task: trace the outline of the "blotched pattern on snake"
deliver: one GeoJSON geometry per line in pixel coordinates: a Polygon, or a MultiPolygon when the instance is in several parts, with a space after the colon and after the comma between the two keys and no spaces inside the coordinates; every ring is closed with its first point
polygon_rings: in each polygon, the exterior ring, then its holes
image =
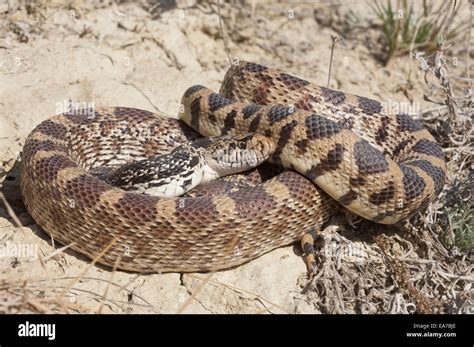
{"type": "MultiPolygon", "coordinates": [[[[273,249],[300,240],[308,230],[318,230],[342,207],[362,217],[380,223],[391,224],[407,218],[426,207],[442,189],[446,173],[446,164],[440,147],[426,129],[406,114],[389,114],[378,101],[321,87],[289,74],[254,63],[241,62],[230,67],[225,77],[219,94],[201,86],[190,87],[183,95],[179,121],[146,111],[120,107],[97,109],[94,117],[75,115],[61,115],[50,118],[36,127],[27,139],[22,153],[21,190],[26,207],[37,223],[55,239],[102,263],[128,270],[143,272],[176,272],[210,271],[233,267],[253,259],[273,249]],[[200,136],[181,121],[187,123],[204,136],[236,135],[257,132],[272,140],[276,147],[270,161],[289,169],[264,181],[228,190],[224,179],[209,187],[215,193],[173,198],[159,198],[115,188],[91,175],[88,171],[95,168],[126,164],[169,152],[173,148],[196,139],[200,136]]],[[[247,178],[253,181],[258,169],[247,178]]]]}

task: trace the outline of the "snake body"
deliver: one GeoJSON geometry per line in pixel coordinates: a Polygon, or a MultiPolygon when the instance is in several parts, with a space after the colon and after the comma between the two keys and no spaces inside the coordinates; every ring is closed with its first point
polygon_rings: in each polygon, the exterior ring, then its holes
{"type": "Polygon", "coordinates": [[[342,206],[363,217],[380,223],[391,224],[407,218],[427,206],[442,189],[446,172],[444,157],[440,147],[429,133],[418,122],[403,114],[391,114],[377,101],[321,87],[299,78],[258,64],[241,62],[230,68],[225,77],[219,94],[199,85],[188,89],[182,99],[183,106],[179,121],[141,110],[120,107],[97,109],[94,117],[75,115],[61,115],[50,118],[37,126],[27,138],[22,154],[21,191],[27,209],[38,224],[55,239],[104,264],[138,272],[178,272],[211,271],[233,267],[253,259],[273,249],[299,240],[309,229],[319,229],[342,206]],[[254,186],[217,194],[171,198],[160,198],[117,189],[91,175],[88,171],[101,166],[123,165],[133,161],[144,160],[200,137],[181,121],[186,122],[204,136],[236,135],[257,132],[271,139],[277,145],[270,161],[290,169],[254,186]]]}

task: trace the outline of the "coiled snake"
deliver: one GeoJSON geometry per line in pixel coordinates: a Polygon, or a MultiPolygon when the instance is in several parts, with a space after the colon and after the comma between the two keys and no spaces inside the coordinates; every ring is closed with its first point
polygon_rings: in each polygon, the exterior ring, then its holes
{"type": "Polygon", "coordinates": [[[161,198],[125,191],[111,186],[88,173],[92,168],[121,164],[148,158],[196,138],[197,134],[180,121],[146,111],[120,107],[97,109],[94,117],[83,115],[61,115],[50,118],[37,126],[27,139],[22,152],[21,191],[26,207],[39,226],[55,239],[104,264],[138,272],[175,272],[210,271],[233,267],[253,259],[275,248],[300,240],[307,231],[321,229],[324,224],[341,206],[367,219],[384,224],[391,224],[407,218],[426,207],[442,189],[446,172],[444,157],[440,147],[425,128],[405,114],[389,114],[378,101],[317,86],[294,76],[254,63],[241,62],[232,66],[226,74],[219,95],[202,86],[190,87],[181,100],[180,118],[204,136],[214,136],[257,132],[273,140],[276,146],[271,161],[290,170],[250,187],[208,195],[161,198]]]}

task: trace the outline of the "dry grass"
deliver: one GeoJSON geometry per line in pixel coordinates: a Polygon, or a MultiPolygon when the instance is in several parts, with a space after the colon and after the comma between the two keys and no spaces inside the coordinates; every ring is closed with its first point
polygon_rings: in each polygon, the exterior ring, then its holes
{"type": "MultiPolygon", "coordinates": [[[[422,113],[421,119],[443,146],[448,165],[448,181],[438,200],[423,213],[397,228],[383,228],[364,224],[371,237],[366,245],[377,255],[360,263],[340,261],[340,253],[347,250],[347,245],[355,244],[339,234],[330,233],[326,235],[320,253],[321,267],[312,282],[306,284],[312,303],[324,313],[376,313],[380,312],[403,313],[474,313],[474,299],[472,295],[474,276],[472,261],[474,246],[474,224],[472,190],[474,160],[472,110],[473,109],[472,80],[467,72],[467,78],[462,78],[463,87],[455,87],[456,77],[451,74],[443,50],[446,41],[440,41],[438,50],[424,59],[424,54],[418,53],[414,56],[418,61],[433,94],[440,96],[440,100],[430,100],[437,106],[422,113]],[[337,252],[327,250],[331,242],[336,244],[337,252]]],[[[472,27],[472,4],[469,28],[472,27]]],[[[469,53],[470,32],[466,49],[469,53]]],[[[364,229],[360,227],[350,232],[364,229]]],[[[470,66],[467,58],[467,71],[470,66]]]]}

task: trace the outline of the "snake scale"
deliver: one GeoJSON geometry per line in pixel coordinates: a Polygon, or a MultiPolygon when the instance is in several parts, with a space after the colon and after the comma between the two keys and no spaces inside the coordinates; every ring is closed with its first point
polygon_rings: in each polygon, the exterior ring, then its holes
{"type": "MultiPolygon", "coordinates": [[[[225,136],[210,138],[200,138],[175,148],[169,153],[156,156],[116,167],[96,167],[88,172],[113,186],[128,190],[161,197],[172,197],[184,195],[198,186],[211,182],[223,177],[251,170],[266,161],[273,152],[275,145],[273,141],[258,133],[253,133],[237,136],[225,136]]],[[[244,183],[248,183],[247,179],[244,183]]]]}
{"type": "Polygon", "coordinates": [[[446,166],[442,150],[427,130],[406,114],[390,114],[378,101],[325,88],[272,68],[250,62],[241,62],[231,66],[224,78],[220,94],[201,86],[193,86],[186,91],[181,101],[180,121],[139,109],[117,107],[96,109],[94,117],[83,115],[57,115],[39,124],[28,137],[23,148],[21,174],[21,191],[27,209],[39,226],[56,240],[101,263],[127,270],[141,272],[178,272],[211,271],[234,267],[251,260],[271,250],[300,240],[308,230],[321,228],[342,206],[361,217],[383,224],[392,224],[410,217],[427,206],[442,189],[446,173],[446,166]],[[171,198],[161,198],[130,192],[111,186],[88,173],[91,169],[102,166],[122,164],[151,157],[199,137],[195,130],[206,137],[257,132],[275,141],[275,149],[269,161],[289,169],[256,185],[235,191],[171,198]]]}

